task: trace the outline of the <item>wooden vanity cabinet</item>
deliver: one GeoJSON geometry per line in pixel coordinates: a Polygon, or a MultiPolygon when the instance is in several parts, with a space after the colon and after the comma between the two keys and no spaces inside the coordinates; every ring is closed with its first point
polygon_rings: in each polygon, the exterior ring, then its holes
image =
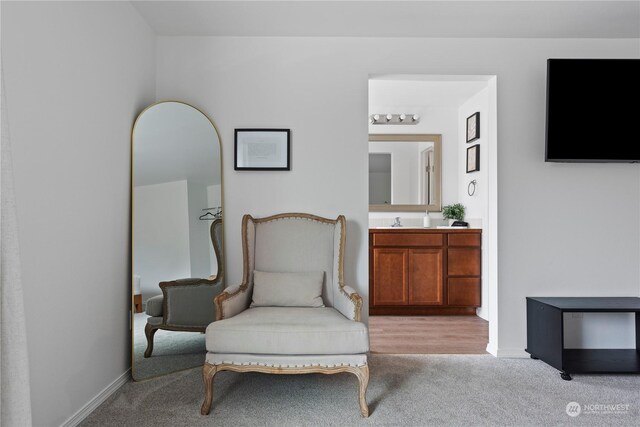
{"type": "Polygon", "coordinates": [[[475,308],[480,305],[481,282],[481,229],[404,229],[370,229],[369,234],[370,274],[370,314],[475,314],[475,308]]]}

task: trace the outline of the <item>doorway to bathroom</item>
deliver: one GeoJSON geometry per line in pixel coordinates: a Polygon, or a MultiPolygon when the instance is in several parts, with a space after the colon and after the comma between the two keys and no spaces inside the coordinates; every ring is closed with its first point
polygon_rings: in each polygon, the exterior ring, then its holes
{"type": "Polygon", "coordinates": [[[373,353],[462,354],[495,353],[494,346],[497,336],[497,87],[496,76],[406,75],[372,75],[369,79],[369,148],[370,158],[369,181],[370,206],[369,213],[369,269],[370,273],[369,322],[371,348],[373,353]],[[434,142],[431,147],[408,143],[409,140],[434,142]],[[438,194],[436,201],[426,198],[427,194],[438,194]]]}

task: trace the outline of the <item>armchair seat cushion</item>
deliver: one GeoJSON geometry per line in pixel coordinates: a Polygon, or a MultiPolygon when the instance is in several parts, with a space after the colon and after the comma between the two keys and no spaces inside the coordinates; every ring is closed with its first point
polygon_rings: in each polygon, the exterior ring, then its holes
{"type": "Polygon", "coordinates": [[[163,316],[163,304],[164,300],[163,295],[158,295],[148,299],[146,303],[146,307],[145,311],[147,315],[154,317],[163,316]]]}
{"type": "Polygon", "coordinates": [[[208,351],[214,353],[304,355],[360,354],[368,352],[369,348],[368,332],[365,324],[348,319],[335,309],[330,307],[318,308],[283,307],[254,307],[246,310],[233,317],[211,323],[206,329],[206,346],[208,351]]]}

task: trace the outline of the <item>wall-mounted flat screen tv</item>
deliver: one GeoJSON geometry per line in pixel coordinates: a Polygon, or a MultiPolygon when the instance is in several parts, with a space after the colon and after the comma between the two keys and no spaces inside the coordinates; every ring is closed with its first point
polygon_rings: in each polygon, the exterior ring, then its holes
{"type": "Polygon", "coordinates": [[[552,162],[640,162],[640,59],[549,59],[547,66],[546,144],[545,161],[552,162]]]}

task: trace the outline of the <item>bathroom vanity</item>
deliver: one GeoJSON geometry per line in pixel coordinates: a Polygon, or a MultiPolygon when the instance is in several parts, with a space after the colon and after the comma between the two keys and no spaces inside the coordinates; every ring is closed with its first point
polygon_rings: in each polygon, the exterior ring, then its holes
{"type": "Polygon", "coordinates": [[[442,229],[397,227],[399,228],[369,229],[369,238],[370,315],[447,315],[474,314],[481,301],[481,229],[442,229]]]}

